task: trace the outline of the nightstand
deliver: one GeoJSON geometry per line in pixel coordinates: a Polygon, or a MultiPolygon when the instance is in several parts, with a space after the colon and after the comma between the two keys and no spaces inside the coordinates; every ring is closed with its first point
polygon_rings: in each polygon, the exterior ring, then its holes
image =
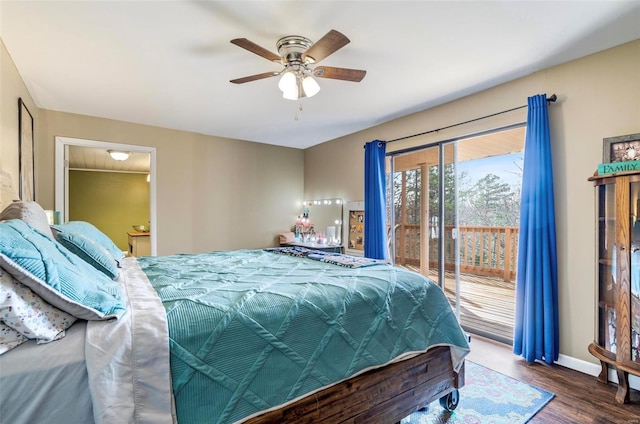
{"type": "Polygon", "coordinates": [[[150,232],[127,232],[128,236],[129,254],[135,257],[143,256],[147,256],[151,254],[150,243],[150,232]]]}

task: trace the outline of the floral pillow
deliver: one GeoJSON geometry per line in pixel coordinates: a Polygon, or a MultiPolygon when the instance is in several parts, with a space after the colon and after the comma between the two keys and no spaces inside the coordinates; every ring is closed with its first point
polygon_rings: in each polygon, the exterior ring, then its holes
{"type": "Polygon", "coordinates": [[[0,320],[7,326],[29,339],[37,339],[38,343],[47,343],[64,337],[66,329],[75,322],[76,318],[54,307],[47,303],[30,289],[18,281],[4,270],[0,268],[0,320]]]}
{"type": "Polygon", "coordinates": [[[0,355],[14,348],[28,340],[25,336],[0,321],[0,355]]]}

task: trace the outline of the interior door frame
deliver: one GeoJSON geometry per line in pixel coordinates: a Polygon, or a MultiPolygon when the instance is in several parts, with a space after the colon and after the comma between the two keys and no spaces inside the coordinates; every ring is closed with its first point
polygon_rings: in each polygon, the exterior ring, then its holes
{"type": "Polygon", "coordinates": [[[151,255],[155,256],[157,251],[156,240],[157,231],[156,196],[156,148],[152,147],[133,145],[100,141],[67,137],[55,136],[55,210],[60,211],[63,222],[68,222],[69,201],[68,180],[68,162],[67,155],[69,146],[94,147],[92,148],[122,150],[141,153],[148,153],[150,156],[149,186],[150,192],[150,241],[151,255]]]}

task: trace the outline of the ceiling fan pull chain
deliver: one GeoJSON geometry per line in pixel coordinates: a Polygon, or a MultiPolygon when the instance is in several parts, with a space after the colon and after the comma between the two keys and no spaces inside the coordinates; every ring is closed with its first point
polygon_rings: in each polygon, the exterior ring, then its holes
{"type": "Polygon", "coordinates": [[[298,107],[298,110],[297,112],[296,110],[296,112],[294,116],[294,120],[297,121],[299,120],[299,117],[298,112],[299,110],[300,113],[303,109],[302,103],[300,103],[298,107]]]}

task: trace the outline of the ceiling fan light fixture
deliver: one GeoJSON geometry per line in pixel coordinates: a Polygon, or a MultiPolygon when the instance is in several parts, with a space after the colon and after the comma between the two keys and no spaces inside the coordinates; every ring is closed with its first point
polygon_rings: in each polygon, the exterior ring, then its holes
{"type": "Polygon", "coordinates": [[[284,72],[278,84],[279,89],[284,93],[285,93],[297,90],[297,84],[295,72],[291,70],[286,70],[288,71],[284,72]]]}
{"type": "Polygon", "coordinates": [[[296,75],[293,71],[289,71],[284,74],[279,83],[279,87],[283,93],[283,98],[290,100],[296,100],[299,98],[298,79],[296,75]]]}
{"type": "Polygon", "coordinates": [[[306,76],[302,81],[302,85],[304,89],[304,91],[307,97],[311,97],[315,95],[320,91],[320,87],[318,83],[310,76],[306,76]]]}
{"type": "Polygon", "coordinates": [[[287,91],[283,92],[283,96],[281,96],[285,99],[292,100],[297,100],[299,97],[297,88],[292,91],[287,91]]]}
{"type": "Polygon", "coordinates": [[[118,161],[123,161],[128,159],[130,155],[130,152],[123,151],[117,150],[108,150],[109,155],[115,160],[118,161]]]}
{"type": "Polygon", "coordinates": [[[283,98],[290,100],[297,100],[304,97],[312,97],[320,91],[320,87],[314,78],[313,78],[305,72],[299,69],[292,69],[286,71],[282,76],[278,84],[279,89],[283,92],[283,98]]]}

